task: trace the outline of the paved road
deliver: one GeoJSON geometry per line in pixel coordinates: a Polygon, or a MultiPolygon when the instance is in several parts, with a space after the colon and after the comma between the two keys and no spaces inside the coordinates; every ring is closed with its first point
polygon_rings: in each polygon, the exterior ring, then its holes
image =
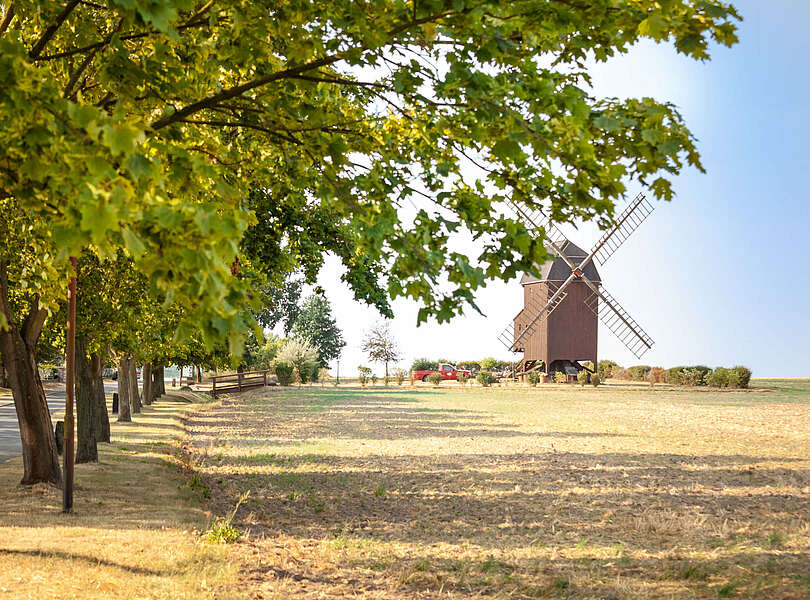
{"type": "MultiPolygon", "coordinates": [[[[21,454],[21,444],[17,417],[12,398],[3,396],[0,400],[0,463],[21,454]]],[[[46,396],[51,414],[62,411],[65,405],[65,393],[63,383],[52,389],[46,390],[46,396]]],[[[117,391],[117,382],[104,381],[105,393],[117,391]]]]}

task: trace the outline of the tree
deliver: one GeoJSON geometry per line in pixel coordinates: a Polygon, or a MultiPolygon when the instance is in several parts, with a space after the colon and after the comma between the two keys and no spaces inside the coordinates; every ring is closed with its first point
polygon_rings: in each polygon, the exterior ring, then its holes
{"type": "Polygon", "coordinates": [[[322,294],[313,294],[304,300],[292,328],[293,335],[308,341],[317,349],[319,364],[323,367],[327,367],[330,361],[339,357],[346,344],[342,337],[342,333],[331,314],[331,308],[327,299],[322,294]]]}
{"type": "Polygon", "coordinates": [[[289,278],[280,285],[267,285],[262,291],[262,309],[255,313],[256,319],[259,324],[268,329],[273,329],[279,322],[283,323],[284,335],[289,335],[293,328],[300,309],[298,304],[300,299],[303,284],[303,280],[298,278],[289,278]]]}
{"type": "Polygon", "coordinates": [[[388,322],[379,323],[368,332],[363,344],[363,351],[368,355],[370,360],[374,362],[382,362],[385,366],[385,379],[386,385],[389,380],[389,371],[388,367],[389,363],[400,359],[399,350],[390,330],[388,322]]]}
{"type": "Polygon", "coordinates": [[[155,294],[184,309],[177,327],[182,336],[198,329],[206,346],[225,338],[236,355],[252,323],[244,305],[257,302],[247,280],[231,273],[244,231],[251,225],[267,224],[259,239],[269,260],[262,269],[288,274],[301,262],[309,280],[322,263],[323,249],[335,252],[346,266],[344,278],[357,295],[391,316],[388,298],[407,296],[422,303],[418,319],[446,321],[474,303],[474,292],[491,279],[508,279],[545,261],[544,241],[500,210],[510,198],[549,212],[554,220],[595,219],[606,225],[629,180],[649,184],[656,198],[672,198],[670,180],[686,163],[701,168],[693,138],[674,106],[647,98],[622,100],[588,95],[586,59],[604,60],[643,39],[672,40],[677,51],[704,61],[710,41],[733,45],[737,10],[717,0],[600,0],[578,3],[550,0],[459,0],[285,3],[218,3],[193,0],[87,2],[36,0],[3,5],[0,27],[0,143],[0,213],[14,236],[1,236],[0,343],[23,432],[25,482],[59,481],[52,432],[32,350],[49,310],[64,296],[70,258],[89,248],[102,259],[124,249],[155,294]],[[482,250],[474,257],[450,250],[455,236],[473,236],[482,250]],[[399,218],[398,206],[414,200],[422,204],[415,215],[399,218]]]}

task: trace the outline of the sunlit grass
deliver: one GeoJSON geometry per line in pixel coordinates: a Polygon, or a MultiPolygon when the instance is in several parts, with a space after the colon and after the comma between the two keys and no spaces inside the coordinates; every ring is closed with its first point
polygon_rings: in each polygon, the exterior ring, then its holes
{"type": "Polygon", "coordinates": [[[365,598],[466,597],[633,598],[803,597],[807,590],[804,571],[810,552],[810,380],[756,381],[750,392],[613,384],[596,388],[573,386],[468,388],[420,386],[275,390],[238,396],[190,421],[203,477],[233,500],[247,488],[254,496],[236,525],[260,533],[264,538],[242,547],[244,558],[255,569],[249,592],[268,596],[314,598],[324,595],[365,598]]]}

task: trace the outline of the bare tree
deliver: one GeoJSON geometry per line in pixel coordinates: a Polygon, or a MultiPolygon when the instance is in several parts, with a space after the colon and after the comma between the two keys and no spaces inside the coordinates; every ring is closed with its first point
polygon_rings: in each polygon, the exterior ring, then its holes
{"type": "Polygon", "coordinates": [[[400,357],[399,350],[391,332],[388,322],[381,322],[376,325],[368,332],[364,341],[362,349],[368,356],[371,361],[384,363],[385,367],[385,382],[388,383],[389,377],[388,362],[397,361],[400,357]]]}

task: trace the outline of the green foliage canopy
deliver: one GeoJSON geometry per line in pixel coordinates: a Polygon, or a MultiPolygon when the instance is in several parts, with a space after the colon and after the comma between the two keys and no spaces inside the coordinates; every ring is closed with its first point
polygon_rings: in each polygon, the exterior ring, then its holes
{"type": "MultiPolygon", "coordinates": [[[[542,241],[496,210],[499,202],[512,197],[538,209],[542,198],[554,219],[609,218],[629,179],[648,184],[658,198],[671,198],[670,178],[687,163],[701,168],[693,138],[674,106],[651,99],[595,98],[587,93],[586,57],[604,60],[643,38],[673,42],[678,53],[706,60],[710,41],[733,45],[737,10],[718,0],[595,0],[591,2],[473,0],[260,2],[195,0],[79,2],[75,0],[30,0],[5,5],[0,23],[0,194],[14,223],[36,250],[26,276],[15,272],[14,284],[47,303],[62,295],[66,258],[89,247],[103,259],[124,248],[152,286],[183,309],[182,323],[200,325],[206,341],[229,334],[236,346],[247,327],[240,305],[250,290],[230,272],[244,231],[259,220],[248,199],[258,183],[273,206],[310,222],[331,223],[339,241],[331,246],[347,266],[346,279],[358,294],[390,312],[381,289],[390,297],[407,296],[421,301],[420,321],[434,315],[442,322],[460,311],[486,279],[509,279],[546,258],[542,241]],[[480,240],[480,255],[471,258],[448,248],[459,233],[480,240]],[[419,200],[413,218],[402,219],[397,209],[419,200]],[[480,176],[462,176],[469,164],[480,166],[480,176]]],[[[269,238],[281,264],[308,250],[299,244],[323,241],[325,227],[306,237],[282,229],[279,238],[269,238]]]]}

